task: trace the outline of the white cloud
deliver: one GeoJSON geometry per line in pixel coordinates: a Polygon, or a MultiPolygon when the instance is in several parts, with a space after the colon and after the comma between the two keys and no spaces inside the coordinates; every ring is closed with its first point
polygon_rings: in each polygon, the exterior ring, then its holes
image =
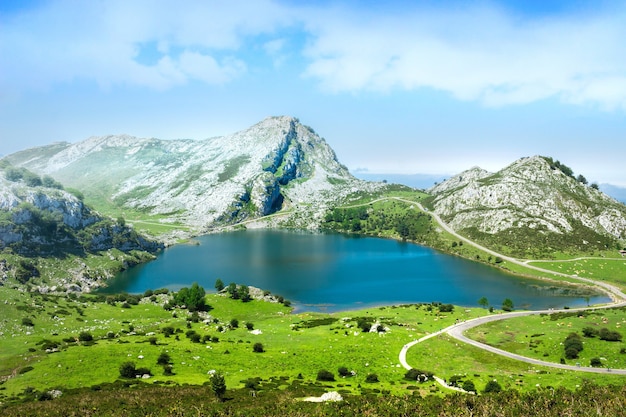
{"type": "Polygon", "coordinates": [[[626,57],[623,46],[626,42],[626,13],[623,9],[609,14],[585,16],[569,16],[540,20],[521,20],[491,9],[475,8],[458,11],[415,11],[381,18],[364,13],[345,14],[341,17],[319,14],[311,25],[316,36],[305,52],[310,61],[306,75],[319,81],[325,89],[336,92],[365,90],[388,91],[395,89],[413,90],[425,87],[446,91],[461,100],[475,100],[491,106],[525,103],[556,96],[569,103],[593,103],[609,109],[626,108],[626,57]]]}
{"type": "Polygon", "coordinates": [[[255,36],[273,32],[276,28],[289,22],[289,11],[268,0],[248,1],[187,1],[183,3],[167,1],[120,1],[116,0],[81,2],[60,0],[50,2],[39,8],[18,15],[5,17],[1,30],[0,43],[4,79],[0,79],[3,86],[14,89],[29,88],[46,88],[58,83],[70,82],[76,79],[94,80],[106,89],[117,84],[134,84],[160,89],[169,88],[194,79],[213,84],[228,82],[245,71],[246,65],[235,55],[244,43],[255,36]],[[135,61],[140,46],[147,43],[155,43],[158,51],[164,55],[156,65],[144,65],[135,61]]]}

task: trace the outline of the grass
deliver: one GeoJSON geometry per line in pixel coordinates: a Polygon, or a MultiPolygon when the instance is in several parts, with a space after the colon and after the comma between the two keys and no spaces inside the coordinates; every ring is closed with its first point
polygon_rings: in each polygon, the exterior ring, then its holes
{"type": "MultiPolygon", "coordinates": [[[[412,383],[403,379],[405,369],[399,365],[398,354],[404,344],[462,320],[487,314],[486,310],[455,308],[453,313],[440,313],[436,307],[425,305],[390,306],[330,314],[320,313],[292,314],[284,305],[260,301],[245,303],[214,294],[208,295],[210,322],[187,323],[188,313],[184,310],[165,311],[161,306],[147,301],[129,308],[84,300],[27,293],[0,286],[0,297],[8,301],[0,306],[3,319],[1,329],[0,375],[8,376],[18,374],[2,384],[0,401],[15,398],[30,389],[41,391],[52,388],[71,389],[113,382],[119,378],[118,367],[125,361],[134,361],[137,366],[150,368],[153,374],[150,383],[191,384],[200,385],[208,381],[208,371],[216,370],[224,374],[229,388],[243,388],[246,381],[260,378],[267,389],[285,388],[295,383],[316,386],[318,370],[327,369],[335,375],[335,382],[323,382],[324,390],[338,390],[346,394],[386,392],[394,394],[441,392],[435,385],[412,383]],[[381,324],[389,330],[384,333],[362,333],[357,324],[364,319],[381,324]],[[155,361],[163,351],[172,357],[174,375],[166,376],[155,361]],[[194,344],[184,334],[188,329],[220,340],[194,344]],[[66,343],[63,339],[74,338],[82,331],[89,331],[96,338],[93,343],[66,343]],[[45,353],[40,346],[45,339],[60,343],[60,352],[45,353]],[[355,372],[356,376],[341,378],[336,372],[341,365],[355,372]],[[218,332],[218,326],[226,327],[233,317],[239,321],[239,328],[218,332]],[[175,335],[167,338],[160,330],[167,325],[181,330],[175,335]],[[380,382],[370,383],[365,379],[370,372],[376,374],[380,382]],[[263,343],[264,353],[253,353],[254,343],[263,343]],[[246,329],[246,322],[262,332],[256,335],[246,329]],[[33,327],[20,324],[25,316],[33,321],[33,327]],[[22,374],[18,371],[28,366],[34,369],[22,374]],[[148,337],[156,337],[156,344],[151,344],[148,337]],[[113,332],[115,336],[108,339],[107,332],[113,332]]],[[[580,383],[580,374],[537,369],[466,346],[445,337],[437,337],[409,349],[408,360],[414,367],[427,370],[448,379],[455,375],[468,375],[480,390],[491,377],[523,390],[534,388],[537,383],[574,388],[580,383]]],[[[588,379],[604,384],[619,381],[614,378],[592,376],[588,379]]]]}
{"type": "Polygon", "coordinates": [[[550,362],[558,363],[563,359],[567,364],[574,365],[578,363],[588,367],[591,359],[595,357],[602,358],[602,362],[605,367],[618,368],[626,368],[626,353],[620,353],[621,349],[626,348],[626,343],[602,341],[598,337],[588,338],[583,337],[584,348],[580,353],[578,359],[565,359],[563,342],[570,333],[575,332],[582,336],[582,328],[590,327],[598,330],[602,328],[620,332],[626,340],[626,309],[622,308],[566,315],[560,314],[521,317],[503,321],[489,323],[470,330],[467,335],[474,339],[513,353],[550,362]]]}
{"type": "Polygon", "coordinates": [[[591,259],[564,259],[559,261],[535,262],[529,262],[532,265],[566,274],[590,278],[596,280],[604,281],[616,284],[622,288],[626,288],[626,259],[601,259],[593,258],[591,259]]]}

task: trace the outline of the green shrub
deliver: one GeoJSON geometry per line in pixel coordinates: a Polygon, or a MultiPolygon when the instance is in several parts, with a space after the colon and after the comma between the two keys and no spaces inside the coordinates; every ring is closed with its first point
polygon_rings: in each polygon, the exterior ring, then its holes
{"type": "Polygon", "coordinates": [[[379,380],[377,374],[376,374],[371,373],[366,376],[366,380],[365,381],[369,383],[375,383],[379,382],[379,380]]]}
{"type": "Polygon", "coordinates": [[[323,369],[319,371],[318,371],[316,379],[319,381],[335,381],[335,378],[333,373],[327,370],[323,369]]]}

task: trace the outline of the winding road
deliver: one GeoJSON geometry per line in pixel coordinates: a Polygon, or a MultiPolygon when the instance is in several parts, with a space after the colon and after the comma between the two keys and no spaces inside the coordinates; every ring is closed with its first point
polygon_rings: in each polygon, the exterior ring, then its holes
{"type": "MultiPolygon", "coordinates": [[[[612,304],[600,306],[562,310],[545,310],[513,312],[480,317],[456,324],[430,334],[406,344],[402,348],[399,355],[399,362],[407,370],[412,368],[406,360],[407,353],[410,348],[424,341],[445,333],[462,342],[493,353],[512,359],[535,365],[575,371],[626,376],[626,369],[615,369],[577,366],[563,364],[544,361],[523,356],[502,350],[466,337],[464,333],[471,328],[490,322],[524,316],[562,312],[571,312],[612,308],[626,306],[626,295],[614,285],[594,280],[552,271],[528,264],[528,260],[520,260],[500,254],[481,245],[457,233],[440,218],[436,213],[426,210],[420,203],[396,197],[391,197],[397,200],[416,205],[423,211],[431,214],[442,229],[464,242],[490,254],[512,263],[520,265],[536,270],[570,278],[599,287],[611,296],[614,301],[612,304]]],[[[455,387],[448,386],[441,378],[434,377],[440,384],[447,388],[459,390],[455,387]]]]}

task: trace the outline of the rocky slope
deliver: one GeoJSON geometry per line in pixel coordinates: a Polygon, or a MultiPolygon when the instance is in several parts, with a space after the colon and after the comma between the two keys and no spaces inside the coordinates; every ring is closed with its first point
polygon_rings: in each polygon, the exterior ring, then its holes
{"type": "MultiPolygon", "coordinates": [[[[76,144],[61,143],[16,153],[5,158],[13,164],[25,167],[40,174],[47,174],[69,186],[79,189],[100,211],[115,206],[152,216],[163,222],[177,222],[194,227],[198,234],[217,224],[230,224],[274,213],[288,207],[295,208],[294,212],[315,208],[321,211],[330,200],[336,200],[360,188],[373,187],[352,177],[344,166],[339,163],[332,149],[310,128],[291,117],[270,117],[246,130],[231,135],[198,141],[145,139],[128,136],[93,137],[76,144]]],[[[312,223],[318,214],[313,212],[308,218],[312,223]]]]}
{"type": "Polygon", "coordinates": [[[79,198],[60,188],[52,188],[41,185],[28,185],[22,180],[9,180],[6,175],[7,169],[0,169],[0,249],[11,247],[18,253],[43,255],[59,251],[60,247],[76,252],[90,251],[95,252],[115,248],[125,251],[137,250],[156,251],[163,246],[139,235],[124,224],[104,218],[85,205],[79,198]]]}
{"type": "Polygon", "coordinates": [[[606,249],[626,238],[626,206],[605,195],[600,191],[575,179],[567,169],[563,172],[550,158],[536,156],[521,159],[496,173],[490,173],[479,168],[473,168],[447,180],[428,190],[433,196],[428,205],[456,230],[475,237],[489,240],[489,236],[495,236],[519,254],[533,253],[532,246],[536,244],[557,250],[570,246],[579,250],[592,249],[606,249]]]}

